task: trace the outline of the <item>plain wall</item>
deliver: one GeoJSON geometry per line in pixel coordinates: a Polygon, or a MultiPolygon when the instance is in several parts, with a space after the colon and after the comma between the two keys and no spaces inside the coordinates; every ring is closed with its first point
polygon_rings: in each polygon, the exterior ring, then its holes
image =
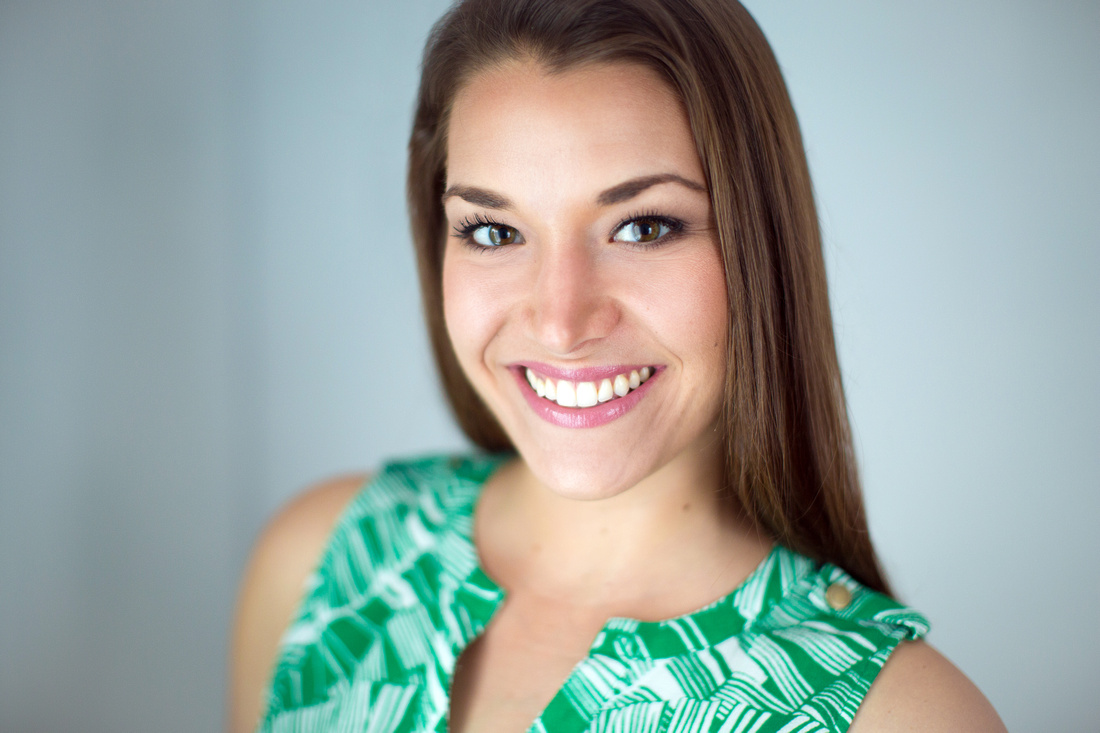
{"type": "MultiPolygon", "coordinates": [[[[280,503],[319,477],[375,466],[387,456],[463,448],[436,387],[421,321],[403,199],[405,145],[422,41],[445,2],[333,2],[0,0],[0,732],[9,733],[200,731],[221,726],[227,639],[236,584],[254,535],[280,503]]],[[[1094,688],[1100,676],[1098,491],[1100,487],[1100,143],[1100,5],[1089,1],[773,2],[748,2],[775,48],[802,122],[823,224],[839,345],[875,541],[902,596],[933,620],[931,640],[979,683],[1013,731],[1091,731],[1100,726],[1094,688]]]]}

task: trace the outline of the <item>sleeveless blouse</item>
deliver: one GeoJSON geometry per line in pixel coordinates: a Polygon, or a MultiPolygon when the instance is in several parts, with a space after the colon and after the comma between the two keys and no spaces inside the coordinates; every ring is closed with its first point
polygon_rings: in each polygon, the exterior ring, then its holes
{"type": "MultiPolygon", "coordinates": [[[[352,501],[336,525],[315,572],[309,577],[297,615],[282,639],[259,730],[268,733],[447,731],[450,683],[459,655],[486,627],[506,594],[480,569],[472,537],[473,512],[482,485],[504,457],[432,457],[387,465],[352,501]]],[[[922,638],[930,626],[921,614],[861,585],[838,567],[817,562],[777,545],[763,562],[731,593],[694,613],[657,623],[612,617],[598,633],[587,656],[579,662],[529,730],[538,733],[579,733],[583,731],[789,733],[846,731],[876,675],[900,641],[922,638]]]]}

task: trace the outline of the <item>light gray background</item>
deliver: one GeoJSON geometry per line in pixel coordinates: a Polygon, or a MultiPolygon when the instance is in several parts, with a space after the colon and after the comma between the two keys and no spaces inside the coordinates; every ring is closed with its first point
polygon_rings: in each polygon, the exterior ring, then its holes
{"type": "MultiPolygon", "coordinates": [[[[345,2],[0,0],[0,729],[5,733],[201,731],[221,726],[225,652],[235,586],[251,541],[269,513],[302,486],[325,475],[374,466],[386,456],[461,447],[434,384],[422,331],[403,201],[404,148],[421,43],[444,2],[345,2]]],[[[822,211],[838,336],[875,539],[902,595],[933,618],[932,640],[980,684],[1013,731],[1096,731],[1100,674],[1100,532],[1100,383],[1100,234],[1100,4],[1081,1],[754,2],[749,4],[777,50],[802,121],[822,211]]]]}

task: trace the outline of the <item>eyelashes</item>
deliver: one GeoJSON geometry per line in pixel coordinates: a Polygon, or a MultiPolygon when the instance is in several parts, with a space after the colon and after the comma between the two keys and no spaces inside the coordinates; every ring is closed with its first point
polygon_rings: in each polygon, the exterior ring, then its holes
{"type": "MultiPolygon", "coordinates": [[[[686,231],[685,221],[650,210],[625,217],[611,229],[609,240],[641,249],[649,249],[665,245],[686,231]]],[[[452,228],[453,236],[470,248],[485,252],[504,248],[508,245],[523,244],[525,240],[519,230],[509,225],[479,213],[465,218],[452,228]]]]}
{"type": "Polygon", "coordinates": [[[506,245],[523,243],[523,239],[518,230],[505,224],[487,218],[478,213],[472,219],[468,217],[458,225],[453,228],[456,236],[469,246],[486,249],[493,249],[506,245]]]}
{"type": "Polygon", "coordinates": [[[663,215],[655,211],[651,211],[644,213],[636,214],[623,219],[612,231],[612,240],[644,247],[661,246],[685,231],[685,223],[681,220],[663,215]]]}
{"type": "Polygon", "coordinates": [[[481,227],[500,226],[500,222],[485,217],[481,214],[475,214],[474,216],[464,218],[463,221],[452,228],[455,236],[468,237],[477,229],[481,227]]]}

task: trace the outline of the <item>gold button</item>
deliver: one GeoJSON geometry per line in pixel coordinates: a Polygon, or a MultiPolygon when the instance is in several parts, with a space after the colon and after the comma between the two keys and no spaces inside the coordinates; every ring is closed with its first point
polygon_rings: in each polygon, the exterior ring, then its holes
{"type": "Polygon", "coordinates": [[[847,607],[852,602],[852,595],[849,589],[841,583],[833,583],[827,589],[825,593],[825,599],[828,605],[833,609],[839,611],[847,607]]]}

